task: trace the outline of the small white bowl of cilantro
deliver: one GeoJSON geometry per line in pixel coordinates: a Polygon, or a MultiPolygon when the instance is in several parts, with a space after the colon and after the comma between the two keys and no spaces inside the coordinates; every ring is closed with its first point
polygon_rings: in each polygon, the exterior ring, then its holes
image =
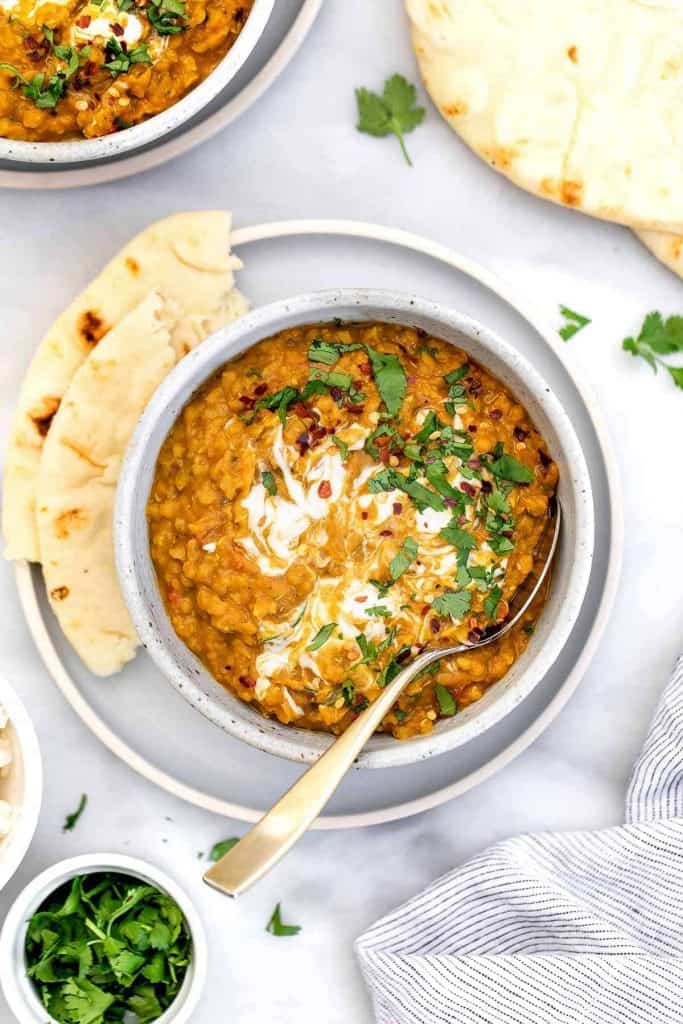
{"type": "Polygon", "coordinates": [[[62,861],[43,872],[23,890],[8,913],[0,935],[0,977],[7,1002],[20,1024],[152,1024],[184,1024],[192,1018],[205,983],[207,968],[206,938],[199,916],[183,891],[159,869],[138,859],[114,854],[95,854],[75,857],[62,861]]]}

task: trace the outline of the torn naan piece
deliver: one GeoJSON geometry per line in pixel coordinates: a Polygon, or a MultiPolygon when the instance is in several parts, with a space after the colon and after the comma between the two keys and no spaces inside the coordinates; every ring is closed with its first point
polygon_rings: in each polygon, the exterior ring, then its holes
{"type": "Polygon", "coordinates": [[[478,155],[518,185],[538,196],[600,218],[639,227],[683,232],[683,106],[680,101],[683,84],[683,1],[674,0],[581,0],[560,4],[539,0],[405,0],[413,31],[413,42],[425,86],[445,120],[478,155]]]}
{"type": "Polygon", "coordinates": [[[154,224],[130,241],[52,326],[38,348],[23,383],[5,457],[2,516],[7,558],[37,561],[41,559],[35,519],[36,489],[42,451],[56,414],[76,371],[115,326],[154,289],[166,297],[171,297],[179,310],[171,329],[171,343],[178,359],[210,334],[246,311],[247,303],[234,286],[234,272],[242,264],[230,251],[231,214],[226,211],[203,211],[177,214],[154,224]]]}

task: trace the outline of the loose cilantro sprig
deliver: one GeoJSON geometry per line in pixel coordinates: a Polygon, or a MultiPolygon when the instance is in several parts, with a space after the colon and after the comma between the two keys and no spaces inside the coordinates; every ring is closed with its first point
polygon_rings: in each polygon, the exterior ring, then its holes
{"type": "Polygon", "coordinates": [[[337,625],[334,621],[323,626],[318,632],[311,643],[307,646],[306,650],[313,652],[319,649],[328,641],[337,625]]]}
{"type": "Polygon", "coordinates": [[[356,89],[358,116],[357,130],[379,138],[393,134],[397,137],[406,162],[412,167],[412,162],[405,146],[404,135],[422,123],[425,115],[424,108],[416,106],[416,88],[398,73],[386,80],[382,95],[363,88],[356,89]]]}
{"type": "Polygon", "coordinates": [[[683,389],[683,367],[669,365],[660,357],[669,355],[683,353],[683,316],[670,316],[665,321],[659,312],[653,312],[645,316],[638,338],[628,337],[622,343],[623,350],[629,352],[635,357],[643,358],[656,374],[660,365],[668,372],[677,387],[683,389]]]}
{"type": "Polygon", "coordinates": [[[78,822],[86,807],[88,799],[87,794],[83,793],[76,810],[66,816],[62,831],[72,831],[78,822]]]}
{"type": "Polygon", "coordinates": [[[105,55],[111,59],[101,65],[109,70],[115,79],[119,74],[129,71],[132,65],[138,63],[152,64],[152,60],[146,44],[142,44],[132,50],[124,50],[116,38],[112,35],[107,42],[105,48],[105,55]]]}
{"type": "Polygon", "coordinates": [[[578,332],[591,323],[591,319],[580,314],[563,305],[559,305],[560,312],[565,321],[564,325],[558,330],[559,335],[566,341],[570,340],[578,332]]]}
{"type": "Polygon", "coordinates": [[[214,863],[221,859],[228,852],[239,842],[238,838],[233,837],[217,842],[212,848],[209,855],[209,861],[214,863]]]}
{"type": "Polygon", "coordinates": [[[183,32],[187,27],[186,23],[188,19],[185,3],[180,0],[151,0],[146,10],[148,19],[159,35],[174,35],[183,32]]]}
{"type": "Polygon", "coordinates": [[[301,930],[301,926],[295,925],[287,925],[283,923],[281,915],[281,906],[278,902],[266,927],[266,931],[272,935],[280,937],[297,935],[301,930]]]}
{"type": "Polygon", "coordinates": [[[156,1020],[174,1001],[191,960],[192,951],[190,933],[181,910],[167,894],[135,878],[111,872],[77,876],[48,897],[29,921],[25,942],[25,954],[27,971],[48,1014],[64,1024],[113,1024],[133,1016],[143,1024],[156,1020]]]}

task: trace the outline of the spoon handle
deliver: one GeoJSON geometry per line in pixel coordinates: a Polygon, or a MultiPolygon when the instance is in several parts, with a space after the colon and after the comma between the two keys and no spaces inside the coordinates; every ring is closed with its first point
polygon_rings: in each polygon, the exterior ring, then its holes
{"type": "Polygon", "coordinates": [[[230,896],[240,895],[278,862],[314,820],[331,797],[367,740],[371,737],[406,685],[428,665],[444,656],[444,651],[433,650],[425,652],[409,664],[353,722],[242,839],[204,874],[204,881],[214,888],[230,896]]]}

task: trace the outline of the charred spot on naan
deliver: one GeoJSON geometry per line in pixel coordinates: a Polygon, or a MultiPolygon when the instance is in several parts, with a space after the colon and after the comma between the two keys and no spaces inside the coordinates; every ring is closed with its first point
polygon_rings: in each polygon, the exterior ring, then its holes
{"type": "Polygon", "coordinates": [[[509,171],[515,160],[519,155],[518,151],[512,147],[495,146],[481,151],[484,158],[496,169],[503,171],[509,171]]]}
{"type": "Polygon", "coordinates": [[[78,328],[80,336],[87,345],[94,347],[107,332],[109,328],[99,314],[92,310],[85,310],[80,317],[78,328]]]}
{"type": "Polygon", "coordinates": [[[64,600],[68,597],[70,592],[68,586],[61,586],[51,590],[49,594],[51,600],[60,602],[64,600]]]}
{"type": "Polygon", "coordinates": [[[575,64],[579,63],[578,62],[578,51],[577,46],[573,45],[568,48],[567,53],[568,58],[575,64]]]}
{"type": "Polygon", "coordinates": [[[30,418],[34,425],[39,435],[43,438],[47,435],[53,419],[59,408],[61,399],[55,396],[48,396],[42,399],[42,403],[39,408],[34,408],[29,414],[30,418]]]}
{"type": "Polygon", "coordinates": [[[442,113],[446,118],[464,116],[469,112],[468,104],[464,101],[456,101],[446,105],[441,108],[442,113]]]}
{"type": "Polygon", "coordinates": [[[540,183],[540,190],[541,194],[570,207],[577,207],[581,205],[583,193],[583,183],[571,180],[563,180],[559,181],[548,178],[543,178],[540,183]]]}
{"type": "Polygon", "coordinates": [[[71,533],[81,529],[87,524],[88,519],[84,511],[78,508],[74,508],[65,511],[54,519],[54,530],[55,536],[61,540],[67,539],[71,533]]]}
{"type": "Polygon", "coordinates": [[[125,258],[125,265],[132,275],[135,276],[139,275],[140,271],[140,263],[133,257],[129,256],[125,258]]]}

